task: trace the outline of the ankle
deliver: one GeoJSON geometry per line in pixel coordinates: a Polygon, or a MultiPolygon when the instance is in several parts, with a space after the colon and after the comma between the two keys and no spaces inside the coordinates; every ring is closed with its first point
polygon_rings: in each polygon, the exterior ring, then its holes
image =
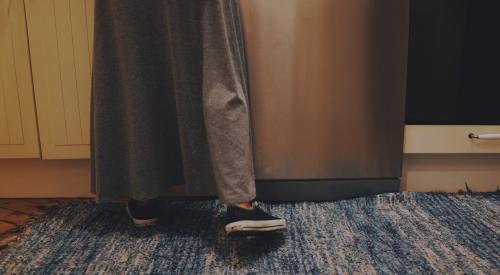
{"type": "Polygon", "coordinates": [[[243,209],[250,210],[254,209],[253,208],[253,206],[252,202],[242,202],[240,203],[234,203],[233,205],[243,209]]]}

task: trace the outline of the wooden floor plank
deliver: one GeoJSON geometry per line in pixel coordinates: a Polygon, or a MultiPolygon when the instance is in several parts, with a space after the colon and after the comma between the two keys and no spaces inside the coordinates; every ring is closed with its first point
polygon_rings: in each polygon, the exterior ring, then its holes
{"type": "Polygon", "coordinates": [[[4,209],[0,208],[0,219],[3,219],[1,218],[6,217],[12,214],[13,213],[14,213],[13,211],[6,209],[4,209]]]}
{"type": "Polygon", "coordinates": [[[44,214],[49,209],[57,205],[62,201],[67,201],[69,200],[51,199],[0,199],[0,249],[7,247],[9,244],[18,240],[21,234],[20,230],[33,218],[44,214]]]}
{"type": "Polygon", "coordinates": [[[2,235],[0,239],[0,249],[5,248],[10,244],[13,243],[19,239],[19,234],[17,233],[9,233],[2,235]]]}
{"type": "Polygon", "coordinates": [[[39,215],[43,213],[44,212],[41,212],[39,208],[39,204],[32,203],[26,200],[20,199],[0,199],[0,208],[9,210],[24,214],[31,215],[39,215]]]}
{"type": "Polygon", "coordinates": [[[2,221],[0,221],[0,234],[4,234],[4,233],[8,232],[17,227],[15,224],[10,223],[2,221]]]}
{"type": "Polygon", "coordinates": [[[30,220],[31,216],[29,215],[19,213],[15,212],[13,212],[7,215],[3,215],[3,213],[0,217],[0,220],[6,222],[14,223],[17,225],[21,225],[26,223],[30,220]]]}

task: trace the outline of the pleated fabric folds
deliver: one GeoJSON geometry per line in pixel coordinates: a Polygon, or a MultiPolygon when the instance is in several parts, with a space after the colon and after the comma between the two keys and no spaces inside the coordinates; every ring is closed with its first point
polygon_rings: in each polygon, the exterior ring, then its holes
{"type": "Polygon", "coordinates": [[[189,195],[217,195],[225,203],[252,200],[255,196],[255,192],[244,44],[237,1],[230,0],[96,0],[95,7],[94,51],[93,57],[91,123],[91,192],[96,194],[96,201],[105,201],[124,196],[142,200],[157,197],[173,185],[184,183],[189,195]]]}

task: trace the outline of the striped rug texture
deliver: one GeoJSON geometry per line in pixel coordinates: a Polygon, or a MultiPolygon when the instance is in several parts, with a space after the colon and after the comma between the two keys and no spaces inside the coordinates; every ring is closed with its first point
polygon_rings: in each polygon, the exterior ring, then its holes
{"type": "Polygon", "coordinates": [[[384,274],[454,274],[458,273],[477,274],[500,274],[500,193],[454,195],[419,193],[399,193],[332,202],[302,202],[275,204],[259,203],[264,208],[288,220],[288,230],[282,234],[249,238],[227,237],[223,231],[223,206],[214,200],[164,202],[163,221],[154,228],[144,229],[134,228],[125,213],[123,204],[97,204],[89,202],[71,202],[56,210],[48,217],[31,225],[20,242],[0,252],[0,274],[98,273],[221,274],[333,274],[337,273],[384,274]]]}

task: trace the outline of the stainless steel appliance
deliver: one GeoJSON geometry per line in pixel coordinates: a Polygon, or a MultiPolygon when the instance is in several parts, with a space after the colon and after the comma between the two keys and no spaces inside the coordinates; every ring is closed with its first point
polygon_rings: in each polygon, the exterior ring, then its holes
{"type": "Polygon", "coordinates": [[[401,173],[404,123],[404,99],[406,80],[409,2],[398,0],[377,1],[369,0],[240,0],[247,50],[254,142],[258,196],[275,200],[300,199],[322,199],[398,190],[401,173]]]}

